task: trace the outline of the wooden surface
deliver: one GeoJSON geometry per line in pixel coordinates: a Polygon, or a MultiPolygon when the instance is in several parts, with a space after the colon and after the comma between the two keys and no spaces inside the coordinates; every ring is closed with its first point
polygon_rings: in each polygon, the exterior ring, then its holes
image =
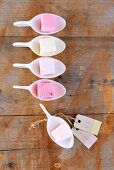
{"type": "Polygon", "coordinates": [[[114,170],[114,0],[64,0],[60,1],[56,0],[45,0],[41,1],[33,0],[0,0],[0,170],[54,170],[58,169],[65,170],[114,170]],[[64,40],[67,46],[65,51],[55,57],[63,62],[67,68],[66,72],[61,76],[54,79],[63,84],[67,89],[67,93],[63,98],[50,102],[42,102],[52,114],[60,112],[74,117],[79,113],[99,120],[103,122],[96,144],[88,151],[76,138],[73,148],[68,150],[62,149],[52,142],[48,136],[46,130],[46,123],[42,123],[39,128],[28,130],[32,122],[45,118],[45,115],[39,107],[40,102],[36,99],[27,91],[17,90],[12,88],[13,85],[28,85],[38,79],[29,70],[13,68],[12,64],[17,62],[20,63],[28,63],[38,57],[28,49],[24,48],[16,48],[12,47],[12,43],[18,41],[28,41],[38,35],[30,28],[17,28],[12,25],[13,22],[19,20],[29,20],[35,15],[44,12],[48,12],[60,15],[66,19],[67,23],[67,27],[62,31],[54,35],[64,40]]]}

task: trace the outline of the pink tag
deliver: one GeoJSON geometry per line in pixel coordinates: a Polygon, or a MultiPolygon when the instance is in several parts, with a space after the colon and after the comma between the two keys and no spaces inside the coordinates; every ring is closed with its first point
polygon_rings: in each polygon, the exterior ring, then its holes
{"type": "Polygon", "coordinates": [[[73,126],[72,131],[75,137],[79,139],[88,149],[90,149],[92,145],[96,142],[98,138],[92,134],[82,130],[78,129],[74,127],[73,126]]]}
{"type": "Polygon", "coordinates": [[[44,14],[42,15],[41,16],[41,31],[46,32],[50,32],[54,31],[55,27],[55,16],[48,14],[44,14]]]}
{"type": "Polygon", "coordinates": [[[88,149],[97,141],[97,137],[93,135],[92,134],[84,144],[88,149]]]}

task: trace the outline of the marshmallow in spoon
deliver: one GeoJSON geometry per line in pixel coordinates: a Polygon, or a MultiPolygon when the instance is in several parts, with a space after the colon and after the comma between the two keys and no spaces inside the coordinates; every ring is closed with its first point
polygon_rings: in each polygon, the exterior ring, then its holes
{"type": "Polygon", "coordinates": [[[56,52],[57,48],[56,50],[55,39],[52,37],[43,37],[45,38],[41,38],[39,39],[40,49],[40,55],[44,55],[42,56],[46,55],[47,55],[47,56],[52,54],[56,52]]]}
{"type": "Polygon", "coordinates": [[[55,16],[53,15],[48,14],[44,14],[42,15],[41,16],[41,31],[44,32],[53,32],[55,29],[55,16]]]}
{"type": "Polygon", "coordinates": [[[54,98],[55,94],[55,87],[54,83],[50,82],[41,82],[37,84],[37,89],[38,97],[41,99],[54,98]]]}
{"type": "Polygon", "coordinates": [[[42,76],[51,75],[55,74],[55,68],[54,61],[50,58],[43,57],[39,58],[40,75],[42,76]]]}
{"type": "Polygon", "coordinates": [[[51,132],[51,136],[53,137],[56,142],[60,142],[67,139],[71,137],[72,135],[70,128],[67,127],[69,126],[65,123],[61,123],[58,127],[51,132]]]}

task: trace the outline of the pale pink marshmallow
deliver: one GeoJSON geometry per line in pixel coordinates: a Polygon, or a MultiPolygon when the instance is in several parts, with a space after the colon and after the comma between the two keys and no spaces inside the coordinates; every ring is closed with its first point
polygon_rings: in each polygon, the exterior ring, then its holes
{"type": "Polygon", "coordinates": [[[44,14],[42,15],[41,16],[41,31],[46,32],[50,32],[54,31],[55,27],[55,16],[48,14],[44,14]]]}
{"type": "Polygon", "coordinates": [[[52,98],[55,96],[55,87],[54,83],[50,82],[41,82],[37,84],[38,97],[41,99],[52,98]]]}
{"type": "Polygon", "coordinates": [[[71,137],[72,135],[72,133],[70,129],[66,123],[63,123],[61,124],[55,129],[51,132],[51,135],[57,143],[67,139],[71,137]]]}
{"type": "Polygon", "coordinates": [[[50,58],[44,58],[42,57],[40,58],[39,59],[40,73],[41,77],[42,76],[48,75],[55,74],[55,68],[54,61],[50,58]]]}

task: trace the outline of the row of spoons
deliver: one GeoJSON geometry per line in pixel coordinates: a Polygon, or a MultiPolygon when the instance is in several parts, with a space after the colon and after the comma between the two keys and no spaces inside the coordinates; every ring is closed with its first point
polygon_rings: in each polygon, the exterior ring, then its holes
{"type": "MultiPolygon", "coordinates": [[[[40,58],[43,58],[44,61],[48,59],[47,55],[45,54],[44,53],[43,57],[38,58],[30,63],[28,64],[23,64],[17,63],[13,64],[14,67],[31,69],[29,70],[36,76],[44,79],[39,80],[35,82],[28,86],[12,86],[15,88],[29,90],[32,95],[37,99],[46,101],[53,100],[57,99],[65,95],[66,91],[65,87],[59,83],[55,81],[47,79],[48,78],[53,78],[58,76],[64,73],[66,69],[65,65],[60,61],[56,59],[50,58],[50,62],[54,62],[55,70],[54,74],[42,75],[41,74],[40,69],[41,71],[40,64],[40,58]],[[50,83],[54,85],[55,89],[55,94],[53,98],[47,98],[49,99],[42,98],[39,94],[39,88],[42,83],[43,86],[43,83],[46,84],[50,83]]],[[[53,141],[58,145],[64,148],[70,148],[72,147],[74,143],[74,139],[73,134],[70,127],[66,121],[59,117],[53,116],[50,114],[42,104],[40,104],[40,106],[46,115],[48,120],[47,123],[47,130],[48,134],[53,141]],[[57,140],[60,139],[62,140],[57,140]]],[[[15,22],[14,24],[15,26],[20,27],[30,26],[37,32],[41,34],[52,34],[57,32],[61,30],[66,26],[65,20],[61,17],[53,14],[49,14],[52,15],[56,18],[55,29],[53,32],[42,32],[40,28],[41,24],[41,20],[42,14],[39,15],[35,16],[34,18],[29,21],[25,21],[15,22]]],[[[36,54],[40,56],[42,56],[39,49],[40,44],[39,43],[39,39],[47,37],[41,36],[34,38],[32,41],[24,43],[25,42],[19,42],[13,43],[13,46],[20,47],[28,47],[36,54]]],[[[52,54],[48,56],[51,56],[56,55],[60,53],[64,50],[66,46],[64,42],[58,38],[54,37],[53,37],[55,41],[55,45],[57,50],[52,54]]]]}
{"type": "MultiPolygon", "coordinates": [[[[58,76],[64,73],[66,69],[65,65],[60,61],[56,59],[50,58],[48,57],[56,55],[60,53],[65,50],[66,46],[64,42],[60,39],[53,36],[46,35],[42,35],[35,38],[29,42],[17,42],[13,43],[13,46],[16,47],[29,47],[36,55],[43,56],[40,58],[38,58],[28,64],[18,63],[13,64],[14,67],[22,68],[26,68],[28,69],[36,76],[43,79],[36,81],[30,85],[28,86],[13,86],[13,88],[24,89],[29,90],[32,95],[36,98],[40,100],[48,101],[53,100],[60,98],[65,95],[66,91],[65,87],[56,81],[48,80],[48,78],[53,78],[58,76]],[[42,57],[44,61],[48,63],[48,59],[50,62],[50,67],[52,67],[51,63],[52,64],[53,63],[54,68],[54,72],[50,74],[46,74],[42,75],[41,72],[40,60],[42,57]],[[51,45],[50,46],[50,50],[52,47],[54,41],[55,50],[49,54],[49,52],[47,56],[46,49],[46,47],[48,52],[48,47],[49,46],[48,39],[49,41],[50,39],[53,40],[51,45]],[[47,38],[47,45],[45,42],[45,47],[44,52],[45,53],[41,54],[41,46],[40,42],[41,40],[46,41],[47,38]],[[47,91],[46,93],[44,88],[41,92],[40,89],[40,88],[44,87],[46,88],[48,86],[44,86],[44,84],[49,85],[51,84],[50,89],[51,87],[53,92],[48,88],[48,93],[47,91]],[[45,98],[46,96],[47,95],[52,96],[48,98],[45,98]],[[41,98],[40,93],[44,95],[44,97],[42,97],[41,98]],[[55,94],[53,96],[52,92],[53,93],[55,94]],[[42,87],[40,85],[41,83],[42,87]]],[[[42,15],[45,15],[45,13],[36,16],[32,19],[29,21],[20,21],[13,23],[14,26],[21,27],[30,26],[37,32],[41,34],[52,34],[61,30],[66,26],[66,22],[62,17],[52,14],[47,14],[53,17],[55,17],[55,30],[52,32],[42,32],[41,29],[41,19],[42,15]]],[[[47,68],[46,64],[45,65],[47,68]]],[[[48,68],[49,70],[49,65],[48,68]]]]}

